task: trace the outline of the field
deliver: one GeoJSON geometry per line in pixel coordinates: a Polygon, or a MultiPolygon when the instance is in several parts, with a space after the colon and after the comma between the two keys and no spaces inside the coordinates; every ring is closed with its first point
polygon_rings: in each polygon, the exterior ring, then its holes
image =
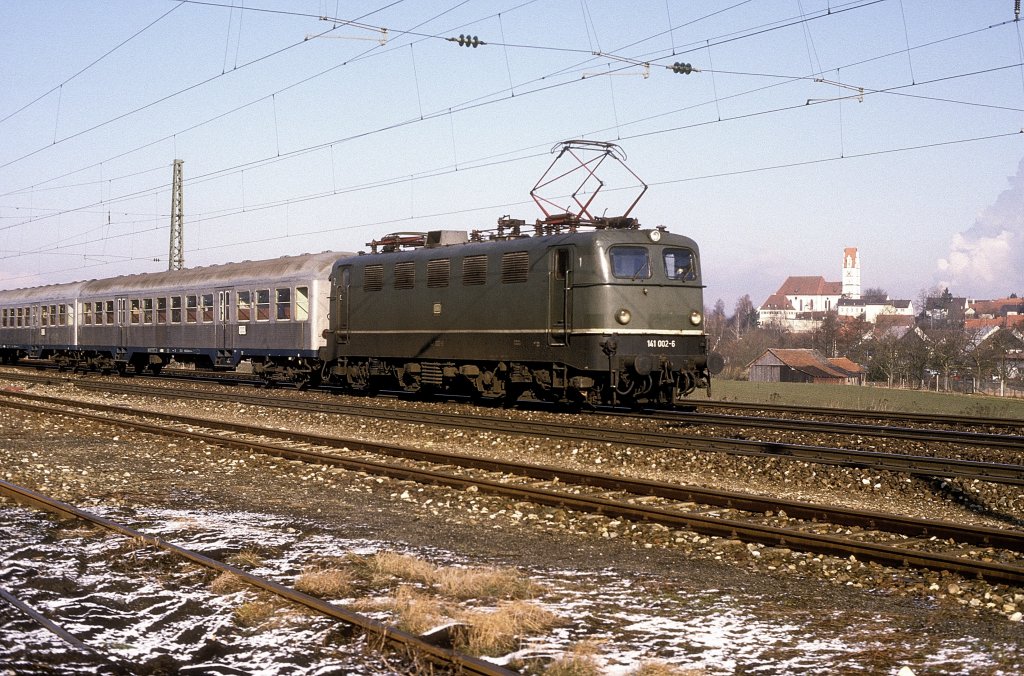
{"type": "MultiPolygon", "coordinates": [[[[1024,399],[1003,398],[976,394],[970,395],[926,391],[891,389],[869,386],[788,383],[767,383],[717,379],[712,386],[712,400],[853,409],[984,416],[1024,420],[1024,399]]],[[[698,403],[709,399],[704,391],[698,391],[689,398],[698,403]]]]}

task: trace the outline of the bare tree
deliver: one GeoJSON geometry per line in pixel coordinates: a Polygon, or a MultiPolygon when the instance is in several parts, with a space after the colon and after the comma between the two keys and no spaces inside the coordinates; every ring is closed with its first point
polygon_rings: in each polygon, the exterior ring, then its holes
{"type": "Polygon", "coordinates": [[[878,303],[885,302],[889,297],[888,292],[884,289],[877,287],[872,287],[865,290],[861,293],[861,298],[866,301],[874,303],[878,303]]]}

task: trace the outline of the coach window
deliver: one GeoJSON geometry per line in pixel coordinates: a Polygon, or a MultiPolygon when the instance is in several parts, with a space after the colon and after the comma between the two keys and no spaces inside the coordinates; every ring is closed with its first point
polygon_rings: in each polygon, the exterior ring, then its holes
{"type": "Polygon", "coordinates": [[[291,319],[291,289],[287,288],[278,288],[276,291],[276,319],[280,321],[291,319]]]}
{"type": "Polygon", "coordinates": [[[210,323],[214,321],[214,298],[213,294],[205,294],[201,296],[202,302],[202,322],[206,323],[210,323]]]}
{"type": "Polygon", "coordinates": [[[309,298],[308,287],[296,287],[295,308],[295,321],[307,321],[309,317],[309,298]]]}
{"type": "Polygon", "coordinates": [[[92,325],[92,303],[86,302],[82,304],[81,324],[86,325],[92,325]]]}
{"type": "Polygon", "coordinates": [[[269,321],[270,317],[270,290],[268,289],[256,290],[256,321],[269,321]]]}
{"type": "Polygon", "coordinates": [[[481,285],[486,283],[487,269],[487,257],[483,255],[477,256],[468,256],[463,259],[463,285],[481,285]]]}
{"type": "Polygon", "coordinates": [[[188,295],[186,298],[186,323],[197,323],[198,319],[198,297],[195,295],[188,295]]]}
{"type": "Polygon", "coordinates": [[[688,249],[677,249],[673,248],[664,250],[665,273],[669,279],[685,281],[694,281],[697,277],[697,273],[694,252],[688,249]]]}
{"type": "Polygon", "coordinates": [[[180,324],[182,320],[182,301],[181,296],[171,296],[171,324],[180,324]]]}
{"type": "Polygon", "coordinates": [[[115,319],[114,300],[109,300],[105,302],[105,323],[108,325],[114,325],[115,319]]]}
{"type": "Polygon", "coordinates": [[[252,308],[251,291],[237,291],[237,309],[236,313],[238,322],[247,322],[251,320],[252,308]]]}
{"type": "Polygon", "coordinates": [[[139,324],[141,318],[140,303],[140,299],[132,299],[130,302],[130,324],[139,324]]]}
{"type": "Polygon", "coordinates": [[[143,324],[152,324],[154,320],[154,315],[153,298],[148,298],[142,300],[143,308],[143,324]]]}
{"type": "Polygon", "coordinates": [[[619,246],[610,249],[609,254],[611,261],[613,277],[623,279],[647,279],[651,277],[651,269],[647,247],[619,246]]]}
{"type": "Polygon", "coordinates": [[[0,328],[4,328],[7,327],[7,310],[7,308],[0,309],[0,328]]]}
{"type": "Polygon", "coordinates": [[[156,320],[157,324],[167,324],[167,297],[160,297],[156,299],[156,320]]]}
{"type": "Polygon", "coordinates": [[[60,325],[73,325],[74,311],[74,306],[69,304],[60,305],[60,325]]]}
{"type": "Polygon", "coordinates": [[[41,325],[43,326],[47,326],[49,321],[49,306],[42,306],[42,310],[41,325]]]}

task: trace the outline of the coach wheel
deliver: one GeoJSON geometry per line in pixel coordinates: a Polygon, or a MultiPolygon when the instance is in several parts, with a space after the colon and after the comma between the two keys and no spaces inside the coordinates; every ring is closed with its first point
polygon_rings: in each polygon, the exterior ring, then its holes
{"type": "Polygon", "coordinates": [[[162,363],[155,363],[150,365],[149,363],[148,368],[151,374],[155,376],[160,374],[162,369],[163,365],[162,363]]]}

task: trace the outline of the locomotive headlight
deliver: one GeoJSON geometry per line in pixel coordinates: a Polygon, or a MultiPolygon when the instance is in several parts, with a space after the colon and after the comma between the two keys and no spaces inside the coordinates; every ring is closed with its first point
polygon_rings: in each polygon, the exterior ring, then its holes
{"type": "Polygon", "coordinates": [[[691,323],[695,326],[699,326],[702,322],[703,317],[701,312],[697,310],[691,311],[690,319],[691,323]]]}
{"type": "Polygon", "coordinates": [[[648,233],[649,239],[653,242],[659,242],[662,236],[662,232],[656,229],[651,231],[648,233]]]}
{"type": "Polygon", "coordinates": [[[622,325],[628,324],[631,320],[631,312],[628,310],[623,308],[618,310],[615,315],[616,321],[622,325]]]}

